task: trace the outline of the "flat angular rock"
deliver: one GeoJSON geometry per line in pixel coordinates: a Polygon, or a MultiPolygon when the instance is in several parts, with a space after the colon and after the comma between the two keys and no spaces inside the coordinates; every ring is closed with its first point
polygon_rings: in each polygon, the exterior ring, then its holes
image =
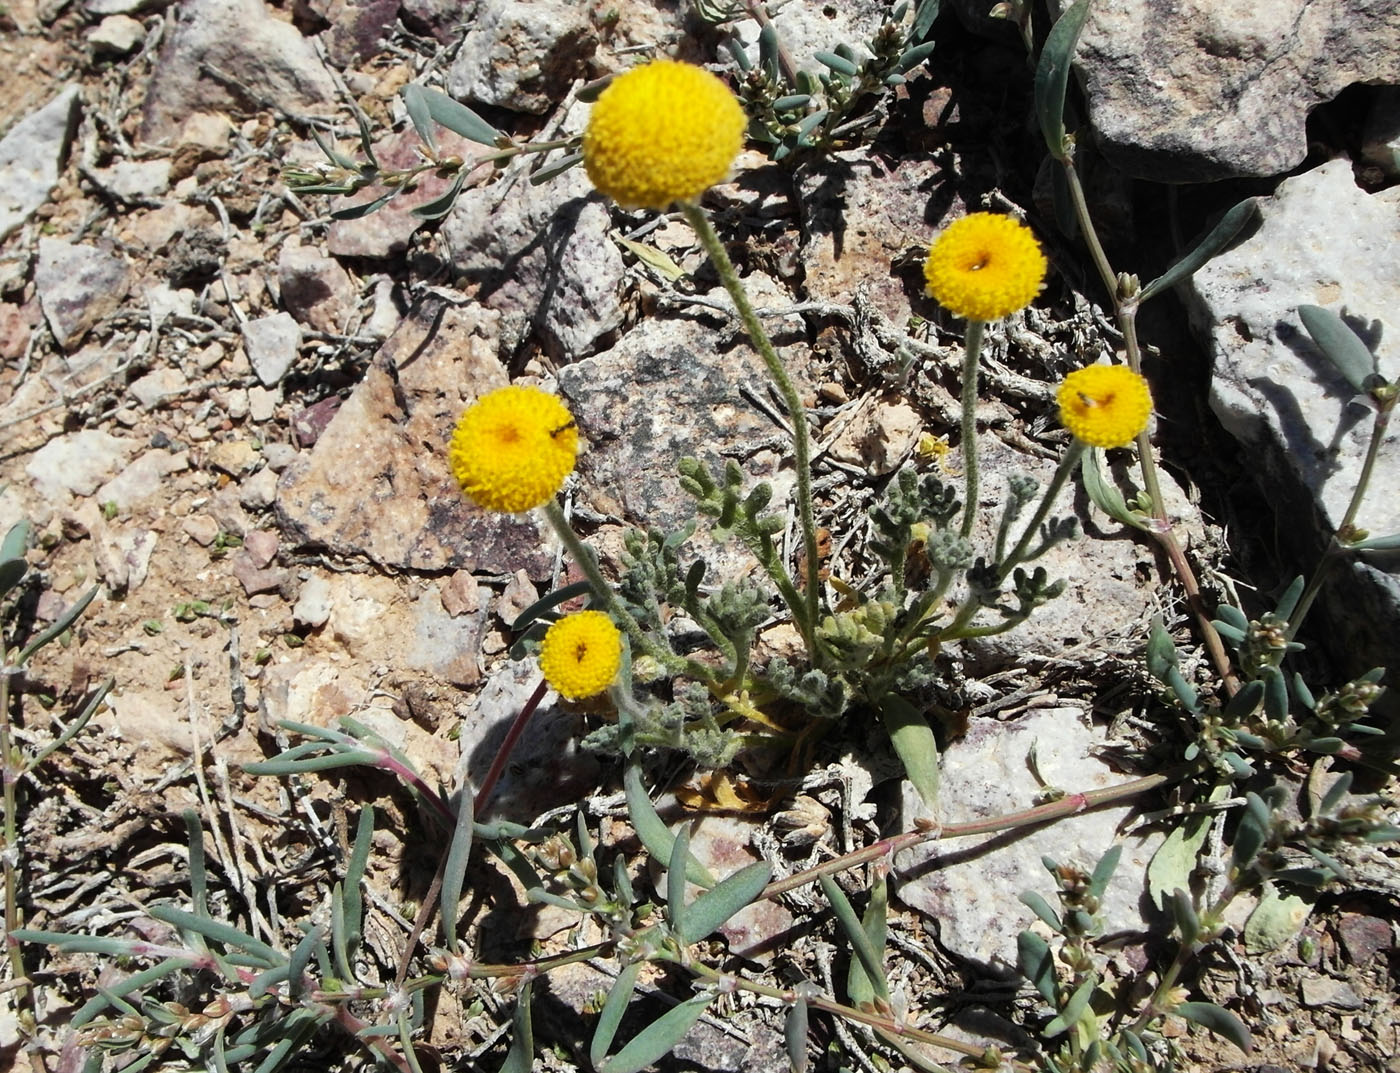
{"type": "Polygon", "coordinates": [[[496,316],[488,311],[460,306],[439,307],[425,302],[384,345],[363,379],[308,451],[285,469],[275,505],[280,526],[295,541],[324,545],[336,553],[362,556],[385,567],[418,570],[465,569],[480,573],[509,574],[523,567],[535,580],[550,576],[553,546],[532,514],[510,515],[487,513],[466,502],[450,473],[446,451],[453,427],[468,402],[507,381],[497,357],[496,316]]]}
{"type": "Polygon", "coordinates": [[[337,332],[345,329],[348,316],[354,309],[357,295],[349,275],[335,259],[323,256],[313,248],[298,246],[284,246],[279,256],[278,271],[282,304],[300,322],[320,331],[337,332]]]}
{"type": "Polygon", "coordinates": [[[73,244],[59,239],[43,238],[39,243],[35,280],[41,307],[57,341],[66,351],[75,349],[94,325],[121,306],[131,281],[130,264],[109,244],[96,245],[73,244]]]}
{"type": "Polygon", "coordinates": [[[481,283],[478,298],[489,307],[514,315],[519,324],[535,327],[559,362],[569,362],[593,352],[597,341],[621,325],[624,266],[620,251],[609,237],[609,211],[595,199],[589,200],[591,186],[579,168],[536,188],[521,181],[507,198],[498,184],[465,191],[442,227],[456,267],[472,281],[481,283]]]}
{"type": "MultiPolygon", "coordinates": [[[[1133,175],[1161,182],[1202,182],[1237,176],[1271,176],[1301,164],[1307,152],[1306,118],[1315,105],[1330,100],[1352,83],[1400,83],[1400,6],[1386,0],[1270,0],[1248,5],[1223,5],[1210,0],[1098,0],[1093,4],[1076,53],[1075,67],[1087,91],[1090,125],[1103,152],[1116,166],[1133,175]]],[[[1057,17],[1069,5],[1067,0],[1053,0],[1050,6],[1057,17]]]]}
{"type": "Polygon", "coordinates": [[[50,499],[63,498],[69,495],[91,496],[103,482],[137,450],[137,441],[118,438],[100,430],[84,429],[52,440],[33,454],[25,469],[39,495],[50,499]]]}
{"type": "MultiPolygon", "coordinates": [[[[897,856],[893,875],[899,899],[938,922],[939,942],[947,951],[1006,975],[1016,972],[1017,935],[1037,918],[1018,896],[1025,891],[1036,891],[1055,907],[1055,883],[1041,862],[1043,855],[1090,872],[1116,841],[1125,842],[1122,858],[1102,901],[1107,933],[1144,934],[1145,870],[1163,835],[1122,839],[1116,830],[1134,806],[1129,804],[1087,811],[1047,825],[982,837],[928,843],[897,856]]],[[[1013,721],[973,720],[965,737],[951,743],[943,754],[939,822],[948,825],[1013,813],[1036,805],[1042,789],[1026,758],[1034,747],[1037,769],[1048,785],[1076,793],[1128,781],[1091,754],[1104,738],[1079,709],[1066,707],[1037,710],[1013,721]]],[[[903,830],[911,829],[915,818],[929,815],[916,791],[905,782],[903,830]]]]}
{"type": "MultiPolygon", "coordinates": [[[[1262,202],[1263,225],[1251,239],[1209,263],[1188,284],[1193,324],[1215,358],[1210,405],[1250,459],[1254,477],[1277,512],[1293,562],[1287,569],[1309,574],[1328,538],[1342,519],[1360,472],[1373,424],[1370,412],[1354,400],[1355,392],[1314,345],[1297,316],[1300,304],[1318,305],[1343,315],[1378,347],[1381,374],[1394,381],[1400,373],[1400,187],[1369,195],[1355,185],[1350,162],[1340,159],[1281,183],[1273,197],[1262,202]]],[[[1400,581],[1383,557],[1353,556],[1334,572],[1322,593],[1330,638],[1351,674],[1400,661],[1400,581]]],[[[1375,536],[1400,532],[1400,445],[1393,430],[1383,443],[1357,523],[1375,536]]]]}
{"type": "Polygon", "coordinates": [[[133,51],[145,40],[145,30],[141,23],[127,15],[113,15],[105,18],[88,36],[88,42],[96,54],[124,56],[133,51]]]}
{"type": "Polygon", "coordinates": [[[448,76],[448,90],[452,97],[531,114],[544,114],[562,100],[574,79],[587,76],[588,64],[599,44],[588,7],[565,0],[486,0],[478,5],[448,76]]]}
{"type": "Polygon", "coordinates": [[[46,199],[56,183],[78,116],[79,92],[76,86],[70,86],[41,108],[16,123],[0,142],[0,241],[19,228],[46,199]]]}
{"type": "Polygon", "coordinates": [[[315,112],[328,108],[336,98],[336,86],[311,44],[292,24],[274,18],[262,0],[188,0],[178,5],[176,25],[161,50],[147,94],[140,139],[153,143],[178,135],[190,112],[254,110],[258,103],[203,72],[202,66],[212,66],[287,112],[315,112]]]}
{"type": "Polygon", "coordinates": [[[301,339],[301,330],[295,319],[288,313],[283,312],[245,322],[242,327],[245,354],[263,385],[270,388],[279,383],[295,362],[301,339]]]}

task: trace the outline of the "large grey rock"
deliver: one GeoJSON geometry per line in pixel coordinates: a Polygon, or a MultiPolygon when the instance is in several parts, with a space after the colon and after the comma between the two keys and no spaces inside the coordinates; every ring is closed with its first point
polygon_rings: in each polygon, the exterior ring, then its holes
{"type": "MultiPolygon", "coordinates": [[[[1145,869],[1163,836],[1121,838],[1118,828],[1133,807],[1131,803],[1079,813],[1050,824],[985,837],[933,842],[899,855],[894,862],[898,898],[937,922],[940,945],[955,955],[1008,975],[1016,970],[1017,935],[1037,918],[1018,896],[1034,890],[1055,906],[1055,883],[1041,861],[1046,856],[1089,872],[1116,842],[1124,842],[1122,859],[1104,895],[1102,910],[1108,933],[1145,934],[1144,912],[1149,906],[1145,869]]],[[[1077,708],[1040,709],[1013,721],[974,720],[965,736],[949,745],[943,755],[939,824],[950,825],[1014,813],[1039,804],[1046,785],[1072,793],[1108,787],[1128,780],[1092,754],[1105,738],[1077,708]],[[1034,748],[1035,765],[1027,759],[1034,748]]],[[[928,813],[916,793],[906,782],[904,830],[928,813]]]]}
{"type": "Polygon", "coordinates": [[[37,492],[47,500],[63,499],[70,495],[89,496],[120,466],[134,453],[138,446],[137,441],[113,436],[100,430],[84,429],[50,441],[33,454],[25,469],[37,492]]]}
{"type": "Polygon", "coordinates": [[[348,317],[354,310],[357,298],[355,286],[348,273],[335,259],[323,256],[311,246],[283,246],[279,256],[278,267],[281,300],[284,307],[299,321],[315,329],[331,333],[344,331],[348,326],[348,317]]]}
{"type": "Polygon", "coordinates": [[[498,184],[465,191],[443,225],[442,235],[456,267],[480,287],[477,297],[486,305],[507,314],[524,331],[533,325],[558,360],[567,362],[592,353],[599,338],[621,326],[624,260],[609,236],[609,212],[598,200],[587,198],[591,189],[580,168],[553,182],[533,187],[521,179],[507,195],[498,184]]]}
{"type": "Polygon", "coordinates": [[[335,553],[363,557],[390,569],[432,570],[461,569],[490,574],[512,573],[521,567],[538,580],[549,576],[553,565],[552,544],[532,514],[506,515],[485,512],[469,504],[451,476],[446,451],[455,423],[469,400],[506,382],[506,372],[497,359],[496,315],[482,309],[440,305],[430,299],[386,342],[363,379],[316,441],[314,449],[298,456],[283,472],[276,505],[279,524],[293,540],[323,546],[335,553]]]}
{"type": "Polygon", "coordinates": [[[69,86],[44,106],[16,123],[0,142],[0,241],[21,226],[46,199],[55,184],[76,123],[79,100],[78,88],[69,86]]]}
{"type": "Polygon", "coordinates": [[[39,243],[35,280],[40,304],[56,340],[66,351],[76,348],[93,326],[121,306],[131,281],[131,268],[125,258],[106,242],[97,246],[70,243],[61,239],[42,238],[39,243]]]}
{"type": "Polygon", "coordinates": [[[187,0],[179,6],[176,24],[161,52],[146,97],[141,135],[143,141],[154,142],[177,135],[191,112],[252,110],[265,100],[288,112],[315,112],[329,106],[336,98],[335,84],[310,43],[289,23],[273,17],[263,0],[187,0]],[[237,85],[217,80],[202,70],[207,64],[233,79],[237,85]]]}
{"type": "MultiPolygon", "coordinates": [[[[1340,159],[1286,181],[1262,205],[1264,221],[1257,235],[1198,271],[1188,288],[1194,323],[1215,357],[1210,403],[1227,430],[1240,441],[1256,477],[1280,517],[1279,529],[1297,559],[1289,569],[1310,573],[1326,540],[1342,519],[1356,482],[1372,428],[1371,414],[1353,398],[1355,393],[1323,358],[1301,326],[1296,310],[1302,303],[1323,306],[1347,317],[1379,346],[1380,372],[1392,380],[1400,376],[1395,342],[1400,338],[1400,187],[1368,195],[1354,184],[1350,162],[1340,159]]],[[[1327,625],[1338,651],[1347,653],[1351,671],[1400,659],[1400,583],[1392,571],[1396,564],[1376,558],[1336,570],[1325,593],[1337,603],[1327,625]]],[[[1400,532],[1400,448],[1393,429],[1383,444],[1357,523],[1375,535],[1400,532]]]]}
{"type": "MultiPolygon", "coordinates": [[[[1265,0],[1249,5],[1221,4],[1211,0],[1095,0],[1076,53],[1076,68],[1085,86],[1094,135],[1107,157],[1126,172],[1158,181],[1191,182],[1282,173],[1302,162],[1306,154],[1306,119],[1312,108],[1354,83],[1400,83],[1400,7],[1391,0],[1265,0]]],[[[1051,0],[1056,15],[1069,6],[1066,0],[1051,0]]]]}
{"type": "Polygon", "coordinates": [[[598,43],[589,7],[564,0],[484,0],[462,41],[448,78],[448,92],[456,98],[532,114],[543,114],[561,102],[574,79],[584,76],[598,43]]]}

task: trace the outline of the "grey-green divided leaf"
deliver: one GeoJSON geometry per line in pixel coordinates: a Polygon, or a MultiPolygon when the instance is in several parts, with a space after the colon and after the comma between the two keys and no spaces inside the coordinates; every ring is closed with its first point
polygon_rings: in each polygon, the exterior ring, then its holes
{"type": "Polygon", "coordinates": [[[1018,936],[1018,968],[1048,1003],[1054,1005],[1056,1001],[1056,981],[1053,955],[1048,944],[1042,937],[1031,931],[1022,931],[1018,936]]]}
{"type": "Polygon", "coordinates": [[[1149,529],[1145,520],[1129,509],[1120,491],[1114,483],[1105,477],[1101,464],[1102,449],[1096,448],[1084,452],[1081,458],[1081,476],[1086,493],[1092,502],[1112,518],[1124,524],[1143,530],[1149,529]]]}
{"type": "Polygon", "coordinates": [[[1048,34],[1037,68],[1035,79],[1035,105],[1042,132],[1051,155],[1058,159],[1064,158],[1065,131],[1063,117],[1073,54],[1089,10],[1088,0],[1077,0],[1056,22],[1048,34]]]}
{"type": "Polygon", "coordinates": [[[929,809],[936,809],[940,782],[939,751],[934,734],[923,715],[906,700],[894,694],[888,694],[880,701],[880,710],[893,748],[903,764],[907,776],[929,809]]]}
{"type": "Polygon", "coordinates": [[[622,968],[608,993],[590,1044],[589,1062],[596,1069],[601,1065],[612,1043],[619,1025],[632,996],[643,962],[632,962],[622,968]]]}
{"type": "Polygon", "coordinates": [[[1229,248],[1258,222],[1259,212],[1256,200],[1249,198],[1233,206],[1205,238],[1193,249],[1158,277],[1143,287],[1139,295],[1140,304],[1191,276],[1211,259],[1229,248]]]}
{"type": "Polygon", "coordinates": [[[1368,390],[1367,379],[1377,373],[1376,358],[1361,339],[1337,314],[1316,305],[1303,305],[1298,308],[1300,320],[1319,348],[1358,394],[1368,390]]]}
{"type": "Polygon", "coordinates": [[[1238,1017],[1214,1003],[1196,1002],[1184,1002],[1172,1012],[1205,1028],[1235,1045],[1243,1052],[1248,1053],[1252,1050],[1252,1037],[1238,1017]]]}
{"type": "Polygon", "coordinates": [[[614,1056],[597,1066],[597,1073],[637,1073],[670,1052],[702,1015],[716,996],[711,994],[698,996],[668,1011],[636,1036],[614,1056]]]}
{"type": "Polygon", "coordinates": [[[717,929],[736,913],[756,900],[771,879],[771,866],[766,862],[756,862],[725,878],[685,908],[682,922],[674,928],[678,938],[685,943],[695,943],[717,929]]]}

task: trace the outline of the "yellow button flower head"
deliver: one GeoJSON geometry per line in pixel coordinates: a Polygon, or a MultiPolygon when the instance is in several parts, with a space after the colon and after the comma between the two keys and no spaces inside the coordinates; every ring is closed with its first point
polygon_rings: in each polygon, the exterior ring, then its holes
{"type": "Polygon", "coordinates": [[[449,458],[453,474],[468,497],[484,509],[499,512],[525,512],[552,499],[575,466],[578,444],[577,428],[567,407],[555,396],[532,387],[508,386],[483,395],[462,414],[451,440],[449,458]]]}
{"type": "Polygon", "coordinates": [[[982,321],[996,321],[1029,305],[1042,287],[1048,263],[1030,229],[1008,216],[986,212],[970,214],[954,222],[932,243],[924,268],[928,294],[956,316],[982,321]]]}
{"type": "Polygon", "coordinates": [[[589,697],[602,692],[611,684],[619,669],[621,654],[621,640],[619,631],[606,614],[599,611],[584,611],[569,615],[552,624],[545,634],[539,656],[540,669],[549,685],[563,697],[573,700],[589,697]]]}
{"type": "Polygon", "coordinates": [[[582,142],[583,164],[595,188],[627,208],[663,209],[678,200],[697,198],[708,188],[724,179],[742,146],[747,119],[735,95],[719,78],[697,66],[670,60],[658,60],[619,75],[594,103],[582,142]]]}
{"type": "Polygon", "coordinates": [[[1077,439],[1091,446],[1105,448],[1128,446],[1146,428],[1152,411],[1152,402],[1146,380],[1124,365],[1094,365],[1069,373],[1057,391],[1061,421],[1077,439]]]}

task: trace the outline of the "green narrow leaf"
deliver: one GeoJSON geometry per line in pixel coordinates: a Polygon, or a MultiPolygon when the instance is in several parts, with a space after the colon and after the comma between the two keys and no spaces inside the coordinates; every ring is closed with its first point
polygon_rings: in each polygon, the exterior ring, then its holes
{"type": "Polygon", "coordinates": [[[185,809],[180,813],[187,830],[188,856],[191,890],[191,902],[194,912],[203,917],[209,917],[206,894],[207,886],[207,872],[205,864],[202,827],[196,813],[191,809],[185,809]]]}
{"type": "Polygon", "coordinates": [[[386,204],[399,193],[399,189],[395,188],[382,195],[368,202],[353,204],[331,209],[329,214],[333,219],[342,220],[349,220],[358,219],[376,212],[386,204]]]}
{"type": "Polygon", "coordinates": [[[22,520],[11,527],[0,546],[0,596],[5,595],[17,585],[27,571],[28,565],[24,555],[27,548],[31,527],[29,522],[22,520]]]}
{"type": "MultiPolygon", "coordinates": [[[[74,1013],[69,1024],[75,1029],[83,1027],[112,1005],[114,999],[118,999],[130,994],[141,992],[152,984],[175,972],[187,968],[188,962],[181,958],[169,958],[149,968],[140,971],[102,989],[101,993],[90,1000],[74,1013]]],[[[16,930],[11,937],[22,938],[20,930],[16,930]]]]}
{"type": "Polygon", "coordinates": [[[685,908],[683,921],[672,928],[683,943],[697,942],[720,927],[736,913],[756,900],[771,879],[771,866],[764,860],[745,867],[725,878],[685,908]]]}
{"type": "Polygon", "coordinates": [[[533,980],[525,981],[518,994],[513,1021],[513,1036],[510,1048],[505,1061],[500,1069],[500,1073],[530,1073],[533,1067],[535,1046],[533,1036],[532,1011],[532,992],[533,980]]]}
{"type": "Polygon", "coordinates": [[[1367,380],[1377,373],[1376,357],[1359,337],[1337,314],[1316,305],[1303,305],[1298,308],[1300,320],[1322,353],[1357,392],[1364,393],[1368,390],[1367,380]]]}
{"type": "Polygon", "coordinates": [[[1063,117],[1073,54],[1088,13],[1088,0],[1077,0],[1056,22],[1048,34],[1037,68],[1035,79],[1035,104],[1042,132],[1050,153],[1059,161],[1066,157],[1063,117]]]}
{"type": "Polygon", "coordinates": [[[1185,1002],[1178,1006],[1173,1012],[1186,1019],[1198,1024],[1230,1042],[1246,1054],[1252,1052],[1252,1037],[1241,1021],[1232,1013],[1213,1003],[1195,1002],[1185,1002]]]}
{"type": "Polygon", "coordinates": [[[353,171],[357,171],[359,167],[358,163],[352,158],[340,152],[330,143],[325,140],[320,132],[313,125],[311,132],[313,138],[329,160],[340,168],[353,171]]]}
{"type": "Polygon", "coordinates": [[[799,998],[790,1006],[785,1020],[784,1037],[788,1059],[793,1073],[805,1073],[809,1063],[808,1053],[809,1012],[807,1001],[799,998]]]}
{"type": "Polygon", "coordinates": [[[1111,517],[1123,524],[1146,531],[1149,527],[1146,521],[1129,509],[1118,487],[1106,478],[1101,467],[1102,448],[1094,448],[1083,453],[1080,464],[1081,476],[1086,493],[1094,504],[1111,517]]]}
{"type": "Polygon", "coordinates": [[[1240,239],[1260,218],[1257,202],[1252,197],[1233,206],[1201,242],[1160,276],[1143,287],[1138,298],[1139,304],[1185,280],[1214,257],[1228,249],[1240,239]]]}
{"type": "MultiPolygon", "coordinates": [[[[861,920],[862,926],[871,947],[882,957],[887,945],[888,921],[888,882],[883,870],[879,870],[870,889],[870,899],[861,920]]],[[[876,988],[860,958],[855,958],[850,961],[847,979],[847,994],[851,1004],[861,1008],[874,1002],[876,988]]]]}
{"type": "Polygon", "coordinates": [[[402,87],[400,94],[410,119],[418,135],[436,157],[438,151],[436,142],[434,126],[424,91],[424,87],[417,83],[408,83],[402,87]]]}
{"type": "Polygon", "coordinates": [[[1018,936],[1018,969],[1032,984],[1046,1002],[1053,1006],[1057,1000],[1054,960],[1049,944],[1040,936],[1030,931],[1021,931],[1018,936]]]}
{"type": "MultiPolygon", "coordinates": [[[[640,767],[635,760],[629,760],[624,769],[624,788],[629,816],[641,842],[657,861],[668,861],[671,855],[674,837],[656,812],[642,784],[640,767]]],[[[711,888],[718,881],[692,853],[686,861],[686,877],[700,887],[711,888]]]]}
{"type": "Polygon", "coordinates": [[[451,211],[462,189],[468,170],[464,165],[459,167],[449,188],[440,196],[412,209],[410,214],[419,219],[430,221],[440,219],[451,211]]]}
{"type": "Polygon", "coordinates": [[[877,996],[886,1003],[890,998],[881,952],[874,948],[854,910],[841,888],[831,876],[823,874],[819,878],[822,889],[833,908],[837,920],[851,945],[856,958],[861,962],[877,996]]]}
{"type": "Polygon", "coordinates": [[[716,996],[711,994],[695,997],[669,1010],[635,1037],[615,1055],[598,1066],[597,1073],[637,1073],[670,1052],[704,1013],[716,996]]]}
{"type": "Polygon", "coordinates": [[[907,776],[929,809],[936,810],[940,783],[939,752],[935,736],[923,715],[906,700],[895,694],[886,694],[880,702],[880,710],[893,748],[903,764],[907,776]]]}
{"type": "Polygon", "coordinates": [[[469,784],[464,784],[460,790],[456,824],[451,837],[444,866],[440,897],[441,919],[444,945],[451,951],[457,951],[456,933],[459,917],[459,902],[472,846],[473,824],[474,792],[469,784]]]}
{"type": "Polygon", "coordinates": [[[623,854],[618,854],[614,859],[614,893],[618,900],[626,905],[635,905],[636,899],[623,854]]]}
{"type": "Polygon", "coordinates": [[[1275,609],[1275,614],[1278,618],[1286,620],[1291,618],[1294,612],[1305,585],[1303,576],[1298,575],[1281,595],[1275,609]]]}
{"type": "Polygon", "coordinates": [[[97,708],[114,687],[115,679],[109,678],[92,695],[78,714],[58,736],[38,751],[25,765],[25,771],[33,771],[51,755],[65,746],[85,727],[95,713],[97,708]]]}
{"type": "Polygon", "coordinates": [[[907,49],[899,58],[896,65],[896,70],[902,74],[906,74],[927,59],[935,49],[937,42],[926,42],[907,49]]]}
{"type": "Polygon", "coordinates": [[[682,933],[685,916],[685,866],[689,853],[690,834],[688,824],[682,822],[674,838],[667,865],[666,890],[668,920],[673,932],[682,933]]]}
{"type": "Polygon", "coordinates": [[[1122,852],[1122,844],[1118,843],[1111,847],[1100,859],[1092,875],[1089,887],[1089,891],[1094,897],[1102,899],[1108,884],[1117,868],[1122,852]]]}
{"type": "Polygon", "coordinates": [[[344,943],[348,958],[355,958],[363,932],[363,916],[361,884],[367,866],[373,832],[375,814],[372,805],[366,805],[359,817],[355,841],[345,873],[343,891],[344,943]]]}
{"type": "Polygon", "coordinates": [[[149,908],[150,917],[184,931],[192,932],[232,948],[238,949],[270,966],[284,963],[287,959],[270,946],[227,924],[166,905],[149,908]]]}
{"type": "Polygon", "coordinates": [[[1353,772],[1347,771],[1340,774],[1334,781],[1320,800],[1315,815],[1324,816],[1329,814],[1339,806],[1349,791],[1353,781],[1353,772]]]}
{"type": "Polygon", "coordinates": [[[306,980],[305,973],[312,956],[324,938],[324,929],[320,924],[312,927],[298,944],[289,958],[288,975],[288,996],[294,1000],[299,999],[305,989],[306,980]]]}
{"type": "Polygon", "coordinates": [[[1045,1037],[1052,1038],[1078,1023],[1088,1007],[1098,984],[1097,974],[1091,973],[1080,985],[1063,1007],[1059,1015],[1046,1025],[1042,1032],[1045,1037]]]}
{"type": "Polygon", "coordinates": [[[423,91],[429,113],[436,122],[465,138],[492,147],[497,146],[502,139],[501,133],[465,105],[438,91],[424,87],[423,91]]]}
{"type": "Polygon", "coordinates": [[[1025,891],[1018,896],[1020,901],[1028,907],[1053,931],[1059,933],[1063,931],[1063,924],[1058,914],[1040,894],[1034,891],[1025,891]]]}
{"type": "Polygon", "coordinates": [[[94,586],[77,601],[67,609],[49,626],[30,641],[15,660],[16,665],[23,666],[31,656],[68,629],[87,607],[98,593],[100,586],[94,586]]]}
{"type": "Polygon", "coordinates": [[[1173,911],[1183,944],[1189,947],[1195,944],[1200,934],[1200,921],[1189,892],[1178,887],[1172,894],[1171,899],[1173,911]]]}
{"type": "Polygon", "coordinates": [[[632,962],[622,968],[608,993],[591,1041],[589,1051],[589,1062],[596,1069],[602,1064],[611,1045],[634,990],[643,962],[632,962]]]}

